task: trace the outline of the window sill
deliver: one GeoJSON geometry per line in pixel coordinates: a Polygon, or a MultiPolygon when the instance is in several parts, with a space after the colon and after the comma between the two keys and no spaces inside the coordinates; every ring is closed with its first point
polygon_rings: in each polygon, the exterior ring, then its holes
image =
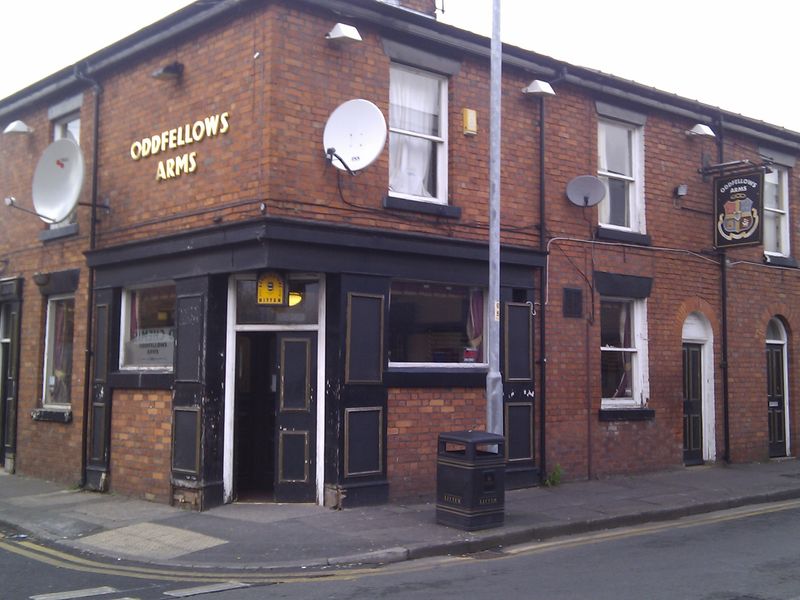
{"type": "Polygon", "coordinates": [[[598,225],[596,229],[596,239],[600,240],[613,241],[637,245],[647,246],[651,246],[652,242],[650,236],[646,234],[638,233],[631,231],[626,231],[609,228],[598,225]]]}
{"type": "Polygon", "coordinates": [[[162,389],[167,390],[172,388],[174,381],[174,373],[171,371],[166,372],[128,371],[119,371],[108,374],[108,385],[113,388],[140,389],[162,389]]]}
{"type": "Polygon", "coordinates": [[[45,242],[72,236],[77,235],[79,231],[78,224],[76,223],[71,223],[71,224],[61,227],[53,229],[48,229],[40,231],[39,236],[39,240],[45,242]]]}
{"type": "Polygon", "coordinates": [[[655,411],[652,409],[637,408],[623,409],[618,409],[601,409],[599,412],[599,421],[604,422],[631,421],[646,421],[655,419],[655,411]]]}
{"type": "Polygon", "coordinates": [[[485,366],[481,365],[473,368],[438,368],[434,366],[428,367],[390,367],[384,371],[384,386],[397,388],[410,387],[454,387],[473,388],[485,386],[487,370],[485,366]]]}
{"type": "Polygon", "coordinates": [[[461,209],[453,206],[423,201],[411,200],[389,196],[385,196],[383,203],[384,208],[389,209],[420,213],[457,219],[461,217],[461,209]]]}
{"type": "Polygon", "coordinates": [[[72,412],[71,408],[39,408],[33,410],[31,413],[32,420],[37,421],[64,423],[70,423],[72,420],[72,412]]]}
{"type": "Polygon", "coordinates": [[[765,264],[776,266],[793,268],[797,268],[799,266],[797,260],[791,256],[787,256],[770,254],[764,254],[764,260],[765,264]]]}

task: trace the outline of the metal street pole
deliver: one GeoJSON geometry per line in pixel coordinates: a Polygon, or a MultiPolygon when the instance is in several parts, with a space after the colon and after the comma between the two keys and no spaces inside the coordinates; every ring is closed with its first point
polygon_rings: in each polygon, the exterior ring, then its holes
{"type": "Polygon", "coordinates": [[[490,310],[487,342],[489,357],[489,370],[486,381],[487,421],[487,431],[503,435],[503,398],[502,381],[499,368],[500,301],[499,297],[500,267],[500,158],[501,136],[501,84],[502,52],[500,34],[500,0],[493,0],[493,10],[490,76],[490,155],[489,242],[489,306],[490,310]]]}

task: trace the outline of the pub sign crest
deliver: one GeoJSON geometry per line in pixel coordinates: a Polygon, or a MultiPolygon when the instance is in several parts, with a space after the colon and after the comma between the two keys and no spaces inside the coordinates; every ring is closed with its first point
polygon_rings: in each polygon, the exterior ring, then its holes
{"type": "Polygon", "coordinates": [[[715,204],[715,247],[729,247],[761,244],[763,235],[762,228],[763,184],[763,173],[740,174],[714,178],[715,204]]]}

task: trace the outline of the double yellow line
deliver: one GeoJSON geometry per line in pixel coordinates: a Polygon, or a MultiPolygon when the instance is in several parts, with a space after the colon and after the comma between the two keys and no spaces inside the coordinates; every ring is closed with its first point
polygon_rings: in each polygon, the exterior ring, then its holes
{"type": "MultiPolygon", "coordinates": [[[[253,569],[209,570],[183,568],[158,568],[142,566],[113,565],[99,561],[88,559],[41,545],[29,540],[12,541],[0,535],[0,549],[50,566],[95,574],[160,581],[213,583],[232,582],[259,584],[298,583],[353,580],[369,576],[402,572],[416,572],[472,560],[470,556],[446,556],[392,564],[381,567],[355,568],[330,567],[310,569],[306,572],[276,572],[253,569]]],[[[545,541],[522,544],[505,548],[495,556],[499,560],[646,535],[669,530],[690,528],[800,508],[800,499],[759,505],[688,517],[659,523],[615,529],[545,541]]]]}

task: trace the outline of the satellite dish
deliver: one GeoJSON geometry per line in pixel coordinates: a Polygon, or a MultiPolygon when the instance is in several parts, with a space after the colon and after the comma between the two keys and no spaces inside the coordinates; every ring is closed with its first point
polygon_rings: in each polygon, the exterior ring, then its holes
{"type": "Polygon", "coordinates": [[[598,177],[589,175],[584,175],[573,178],[568,184],[566,190],[566,194],[570,202],[580,207],[589,207],[597,204],[606,196],[606,186],[598,177]]]}
{"type": "Polygon", "coordinates": [[[387,134],[386,122],[379,108],[371,102],[363,99],[353,99],[342,104],[333,111],[326,123],[323,135],[323,143],[326,154],[336,168],[352,172],[366,168],[377,159],[384,147],[387,134]]]}
{"type": "Polygon", "coordinates": [[[74,141],[65,138],[55,141],[47,147],[41,156],[35,170],[32,185],[33,202],[36,213],[45,221],[49,223],[61,222],[69,216],[77,203],[84,176],[84,166],[82,154],[79,147],[74,141]]]}

